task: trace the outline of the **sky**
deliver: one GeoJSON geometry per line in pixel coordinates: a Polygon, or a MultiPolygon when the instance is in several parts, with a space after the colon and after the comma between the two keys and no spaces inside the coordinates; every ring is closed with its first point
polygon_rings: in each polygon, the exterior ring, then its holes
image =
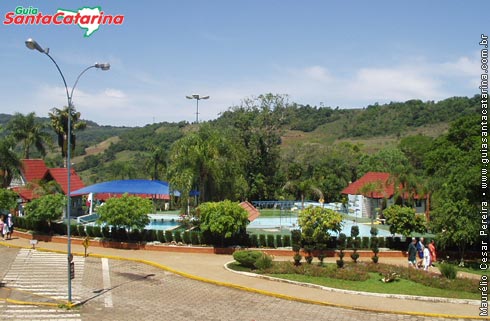
{"type": "Polygon", "coordinates": [[[480,73],[480,35],[490,35],[490,0],[442,1],[415,0],[411,1],[273,0],[195,0],[129,1],[111,0],[69,1],[47,0],[40,1],[2,0],[0,4],[0,16],[3,23],[7,14],[19,7],[53,16],[58,9],[75,10],[85,7],[99,7],[107,15],[123,15],[124,19],[121,25],[102,25],[88,37],[84,37],[85,31],[76,25],[0,25],[0,113],[10,114],[35,112],[38,117],[47,117],[50,109],[67,106],[66,91],[61,77],[49,57],[25,46],[25,39],[33,38],[44,48],[50,48],[49,53],[61,69],[70,91],[81,71],[97,62],[112,64],[109,71],[92,69],[83,74],[73,92],[73,103],[84,119],[103,125],[136,127],[157,122],[195,121],[196,117],[196,100],[187,100],[186,95],[199,94],[211,98],[199,101],[199,121],[214,119],[231,107],[240,105],[243,100],[267,93],[288,95],[289,102],[336,108],[362,108],[371,104],[416,99],[437,101],[454,96],[472,96],[479,93],[480,73]]]}

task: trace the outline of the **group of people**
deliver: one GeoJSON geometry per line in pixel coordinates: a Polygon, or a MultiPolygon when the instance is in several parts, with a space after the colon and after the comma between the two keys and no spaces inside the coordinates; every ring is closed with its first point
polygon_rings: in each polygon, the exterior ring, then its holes
{"type": "Polygon", "coordinates": [[[13,220],[12,215],[10,212],[7,216],[3,215],[0,216],[0,231],[3,240],[10,239],[12,238],[13,228],[13,220]]]}
{"type": "Polygon", "coordinates": [[[408,263],[410,267],[418,268],[422,268],[426,271],[428,271],[429,267],[434,265],[437,260],[435,244],[434,239],[426,246],[424,242],[424,237],[419,238],[413,238],[411,243],[410,243],[407,251],[408,253],[408,263]]]}

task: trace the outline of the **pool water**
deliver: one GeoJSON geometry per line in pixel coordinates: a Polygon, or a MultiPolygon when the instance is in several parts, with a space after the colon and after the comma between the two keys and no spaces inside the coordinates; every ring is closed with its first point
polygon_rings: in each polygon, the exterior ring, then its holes
{"type": "MultiPolygon", "coordinates": [[[[283,216],[281,217],[260,217],[255,220],[249,224],[247,228],[254,229],[294,229],[299,228],[298,223],[298,216],[283,216]]],[[[350,220],[344,220],[342,223],[342,229],[340,233],[344,233],[345,235],[350,236],[351,231],[351,227],[355,224],[359,227],[359,237],[370,236],[371,224],[358,224],[350,220]]],[[[378,228],[378,236],[382,237],[391,236],[391,232],[378,228]]],[[[331,234],[335,236],[339,234],[331,232],[331,234]]]]}

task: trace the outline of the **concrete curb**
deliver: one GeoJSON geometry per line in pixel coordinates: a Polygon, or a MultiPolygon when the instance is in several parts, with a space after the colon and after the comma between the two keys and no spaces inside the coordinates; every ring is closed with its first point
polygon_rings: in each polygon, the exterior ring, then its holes
{"type": "MultiPolygon", "coordinates": [[[[488,320],[486,317],[472,316],[454,315],[404,311],[395,311],[376,309],[363,307],[338,304],[330,302],[305,299],[268,291],[261,290],[231,283],[208,279],[182,272],[166,266],[148,260],[128,258],[110,255],[94,254],[89,254],[90,257],[104,258],[116,260],[135,262],[145,264],[194,280],[220,286],[224,286],[244,291],[266,295],[271,297],[304,303],[340,308],[353,310],[396,315],[402,315],[419,316],[439,318],[456,319],[488,320]]],[[[7,247],[32,249],[30,247],[13,245],[2,242],[0,242],[0,245],[7,247]]],[[[42,248],[36,248],[36,250],[41,251],[67,254],[67,252],[42,248]]],[[[83,253],[73,252],[72,255],[83,256],[85,255],[83,253]]],[[[26,304],[43,305],[43,303],[24,302],[26,304]]],[[[78,305],[68,302],[67,303],[67,307],[72,307],[78,305]]]]}

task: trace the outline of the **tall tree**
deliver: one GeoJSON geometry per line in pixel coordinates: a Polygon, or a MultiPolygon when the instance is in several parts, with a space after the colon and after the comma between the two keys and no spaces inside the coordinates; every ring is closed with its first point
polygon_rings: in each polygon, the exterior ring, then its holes
{"type": "Polygon", "coordinates": [[[431,178],[431,187],[433,191],[432,203],[433,209],[431,213],[431,226],[443,246],[457,245],[460,251],[460,259],[463,260],[465,248],[469,244],[476,242],[478,238],[478,223],[481,219],[480,211],[482,190],[480,185],[481,175],[481,168],[479,151],[481,147],[480,116],[474,115],[460,118],[451,125],[447,135],[436,139],[425,161],[426,172],[431,178]]]}
{"type": "Polygon", "coordinates": [[[227,137],[226,133],[213,128],[208,124],[201,124],[198,131],[189,133],[174,144],[171,149],[169,161],[168,175],[173,186],[178,190],[182,188],[186,190],[189,185],[189,181],[192,177],[192,186],[199,189],[200,197],[200,201],[218,200],[222,200],[226,198],[237,199],[243,194],[242,188],[245,183],[243,177],[243,151],[241,146],[227,137]]]}
{"type": "Polygon", "coordinates": [[[237,140],[241,142],[246,152],[244,158],[246,163],[245,170],[246,171],[245,178],[249,187],[249,197],[253,199],[274,199],[276,190],[282,185],[278,178],[279,168],[281,135],[282,133],[282,125],[284,121],[284,112],[289,103],[286,95],[276,95],[268,93],[254,98],[248,98],[243,101],[240,106],[233,107],[223,114],[219,122],[234,129],[237,140]]]}
{"type": "Polygon", "coordinates": [[[76,112],[75,107],[64,107],[63,109],[53,108],[49,114],[51,120],[51,124],[58,137],[58,144],[61,149],[61,154],[64,159],[64,166],[67,167],[68,137],[68,117],[71,117],[70,122],[70,136],[71,152],[75,151],[76,142],[76,138],[75,131],[85,129],[87,125],[86,122],[80,120],[81,115],[80,112],[76,112]]]}
{"type": "Polygon", "coordinates": [[[51,137],[45,130],[47,126],[43,123],[36,121],[36,116],[34,112],[24,115],[16,112],[7,125],[7,128],[15,139],[23,143],[23,158],[29,159],[30,155],[30,148],[33,146],[40,152],[42,156],[46,155],[45,143],[50,144],[51,137]]]}
{"type": "Polygon", "coordinates": [[[20,174],[20,169],[22,165],[21,161],[17,155],[14,151],[15,143],[13,137],[5,137],[0,139],[0,187],[7,188],[15,177],[20,174]]]}

